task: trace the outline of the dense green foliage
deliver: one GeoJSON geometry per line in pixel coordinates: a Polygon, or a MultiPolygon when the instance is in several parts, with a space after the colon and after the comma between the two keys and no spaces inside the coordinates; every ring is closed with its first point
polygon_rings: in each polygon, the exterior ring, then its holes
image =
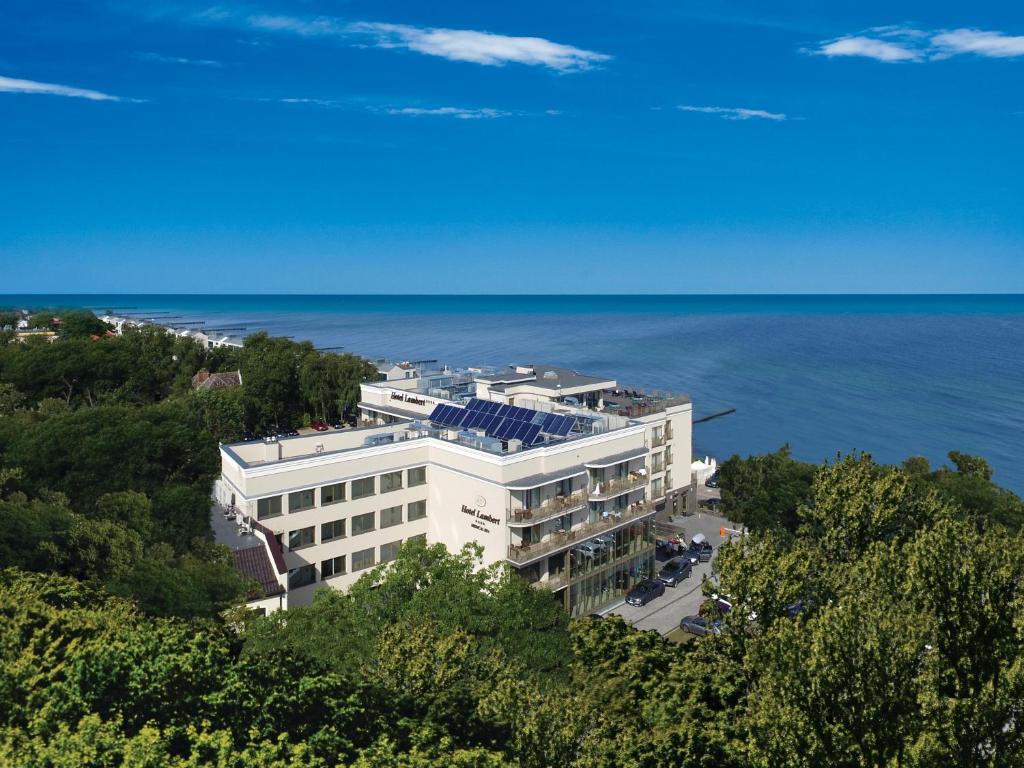
{"type": "MultiPolygon", "coordinates": [[[[810,502],[815,474],[818,468],[812,464],[793,459],[788,445],[773,453],[745,457],[734,455],[721,465],[720,482],[723,509],[730,519],[752,530],[782,529],[794,533],[801,522],[799,509],[810,502]]],[[[914,457],[904,461],[903,468],[920,493],[924,494],[931,489],[969,514],[1004,525],[1013,531],[1024,530],[1024,502],[1017,495],[993,483],[991,467],[984,458],[953,451],[948,454],[953,468],[943,466],[933,472],[923,457],[914,457]]],[[[884,467],[877,467],[876,472],[889,471],[884,467]]]]}
{"type": "MultiPolygon", "coordinates": [[[[1024,703],[1024,538],[983,514],[969,512],[905,468],[882,467],[862,456],[842,458],[815,471],[794,532],[775,526],[723,545],[715,565],[719,592],[733,596],[723,633],[680,646],[611,618],[568,622],[549,597],[497,567],[479,569],[478,550],[453,554],[412,541],[394,562],[369,572],[347,593],[324,591],[308,606],[262,618],[236,613],[229,622],[153,618],[83,582],[8,570],[0,582],[0,765],[428,766],[819,766],[1012,766],[1024,763],[1024,738],[1016,724],[1024,703]]],[[[121,493],[101,504],[107,517],[140,515],[141,498],[121,493]]],[[[40,540],[69,527],[56,511],[38,518],[40,540]]],[[[1,552],[18,554],[17,541],[3,541],[1,552]]],[[[95,561],[75,565],[85,573],[95,561]]]]}
{"type": "MultiPolygon", "coordinates": [[[[0,352],[0,565],[67,575],[103,585],[113,594],[134,598],[147,613],[171,616],[214,616],[239,599],[246,589],[231,565],[229,552],[211,544],[210,490],[220,468],[217,441],[240,439],[247,429],[268,427],[267,415],[254,412],[254,402],[286,417],[283,427],[308,417],[310,410],[337,415],[357,402],[359,382],[372,375],[372,365],[352,356],[322,355],[310,346],[256,334],[241,348],[205,349],[192,339],[177,337],[153,326],[130,328],[116,337],[90,312],[79,310],[47,310],[34,313],[32,325],[59,331],[56,341],[3,339],[0,352]],[[192,379],[201,368],[213,371],[244,369],[245,387],[193,391],[192,379]],[[293,388],[275,391],[270,383],[284,376],[297,382],[293,388]],[[269,349],[288,364],[286,374],[263,354],[269,349]],[[319,380],[311,371],[327,371],[319,380]]],[[[17,316],[7,312],[0,325],[14,325],[17,316]]]]}
{"type": "Polygon", "coordinates": [[[394,561],[366,573],[349,592],[320,591],[311,605],[261,618],[237,605],[245,587],[209,535],[209,486],[218,469],[215,437],[341,413],[350,406],[366,364],[318,354],[311,346],[256,335],[242,350],[208,350],[147,329],[114,339],[91,333],[87,317],[61,326],[58,342],[0,345],[0,573],[0,764],[30,768],[97,766],[429,767],[664,766],[703,768],[922,768],[1024,765],[1024,537],[1022,500],[995,485],[984,459],[952,452],[952,466],[933,469],[920,457],[893,468],[853,455],[817,467],[793,460],[788,451],[725,462],[722,469],[723,508],[751,532],[721,546],[705,592],[731,596],[723,632],[679,645],[611,618],[570,622],[548,593],[531,587],[501,566],[482,567],[479,548],[451,554],[442,547],[409,541],[394,561]],[[243,371],[243,388],[192,393],[190,379],[197,369],[243,371]]]}

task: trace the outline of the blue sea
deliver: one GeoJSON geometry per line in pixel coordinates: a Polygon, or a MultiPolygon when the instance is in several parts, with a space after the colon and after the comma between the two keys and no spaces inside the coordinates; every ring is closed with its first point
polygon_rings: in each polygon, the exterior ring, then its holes
{"type": "Polygon", "coordinates": [[[985,456],[994,468],[996,482],[1024,494],[1024,299],[1023,295],[885,296],[336,296],[152,295],[0,296],[0,306],[83,306],[139,313],[170,312],[184,320],[206,320],[210,326],[242,326],[349,351],[375,359],[434,360],[456,366],[543,362],[616,378],[623,386],[689,393],[697,418],[734,407],[735,413],[694,427],[694,453],[719,457],[771,451],[788,442],[797,458],[818,462],[855,449],[866,451],[882,462],[898,462],[911,455],[925,456],[937,466],[951,449],[985,456]]]}

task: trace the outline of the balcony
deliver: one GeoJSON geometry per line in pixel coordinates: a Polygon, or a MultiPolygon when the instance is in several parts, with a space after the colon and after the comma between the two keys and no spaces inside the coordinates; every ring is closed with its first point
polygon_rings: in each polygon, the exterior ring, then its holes
{"type": "Polygon", "coordinates": [[[655,508],[653,502],[641,500],[620,511],[609,513],[608,517],[598,521],[584,524],[570,531],[556,532],[547,539],[539,543],[518,545],[510,545],[508,560],[518,565],[527,564],[549,554],[568,547],[575,543],[615,528],[625,523],[641,518],[654,512],[655,508]]]}
{"type": "Polygon", "coordinates": [[[508,559],[517,564],[524,564],[535,560],[543,556],[568,546],[577,539],[576,531],[560,531],[552,533],[545,541],[531,544],[510,545],[508,559]]]}
{"type": "Polygon", "coordinates": [[[650,448],[656,448],[665,445],[667,438],[666,434],[662,433],[661,435],[657,435],[651,439],[650,448]]]}
{"type": "Polygon", "coordinates": [[[605,500],[616,497],[645,486],[647,482],[647,477],[637,474],[626,477],[603,481],[596,483],[594,487],[589,490],[589,500],[594,501],[605,500]]]}
{"type": "Polygon", "coordinates": [[[511,525],[532,525],[573,511],[588,503],[588,494],[586,489],[581,489],[568,496],[558,496],[544,501],[541,505],[534,507],[508,510],[507,518],[511,525]]]}

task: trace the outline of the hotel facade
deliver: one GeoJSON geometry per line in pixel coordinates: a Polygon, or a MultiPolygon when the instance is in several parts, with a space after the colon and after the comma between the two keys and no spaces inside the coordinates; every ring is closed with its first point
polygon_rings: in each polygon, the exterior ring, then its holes
{"type": "Polygon", "coordinates": [[[362,384],[358,428],[221,446],[222,474],[215,493],[220,504],[238,513],[238,523],[257,533],[277,582],[255,604],[269,610],[308,603],[320,587],[346,588],[373,566],[393,560],[403,542],[418,538],[457,551],[469,541],[481,544],[485,563],[505,562],[536,587],[550,590],[572,616],[585,615],[617,602],[636,582],[654,574],[655,516],[660,510],[681,511],[691,494],[691,405],[689,399],[624,390],[616,382],[543,366],[514,366],[503,372],[395,372],[384,381],[362,384]]]}

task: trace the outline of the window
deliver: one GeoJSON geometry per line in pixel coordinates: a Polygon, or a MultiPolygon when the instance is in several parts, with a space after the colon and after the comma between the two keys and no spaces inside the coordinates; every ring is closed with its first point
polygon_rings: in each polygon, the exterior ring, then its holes
{"type": "MultiPolygon", "coordinates": [[[[355,536],[375,530],[375,512],[370,512],[361,515],[353,516],[351,524],[351,534],[355,536]]],[[[354,564],[353,560],[353,568],[355,571],[354,564]]]]}
{"type": "Polygon", "coordinates": [[[418,534],[408,538],[406,542],[420,541],[426,543],[426,534],[418,534]]]}
{"type": "Polygon", "coordinates": [[[261,520],[268,518],[279,516],[282,514],[282,505],[281,496],[277,496],[257,500],[257,518],[261,520]]]}
{"type": "Polygon", "coordinates": [[[336,575],[340,575],[346,573],[346,557],[342,555],[321,562],[321,580],[323,580],[336,575]]]}
{"type": "Polygon", "coordinates": [[[403,523],[402,509],[402,505],[396,506],[380,510],[380,527],[385,528],[403,523]]]}
{"type": "Polygon", "coordinates": [[[306,510],[314,507],[314,489],[310,489],[289,493],[288,498],[288,509],[290,513],[306,510]]]}
{"type": "Polygon", "coordinates": [[[375,494],[375,477],[369,477],[352,481],[352,489],[351,497],[353,500],[370,496],[375,494]]]}
{"type": "Polygon", "coordinates": [[[321,525],[321,544],[335,539],[345,537],[345,519],[339,519],[321,525]]]}
{"type": "Polygon", "coordinates": [[[402,472],[400,471],[382,474],[381,477],[381,486],[380,491],[383,493],[401,489],[402,487],[402,472]]]}
{"type": "Polygon", "coordinates": [[[288,573],[288,585],[289,589],[295,589],[316,582],[316,570],[314,565],[308,564],[294,569],[290,569],[288,573]]]}
{"type": "Polygon", "coordinates": [[[663,479],[659,478],[652,481],[651,486],[652,497],[659,497],[663,495],[663,479]]]}
{"type": "Polygon", "coordinates": [[[407,520],[411,522],[426,517],[426,500],[408,503],[407,514],[407,520]]]}
{"type": "Polygon", "coordinates": [[[289,532],[288,543],[290,550],[294,550],[311,545],[315,543],[315,527],[311,526],[289,532]]]}
{"type": "Polygon", "coordinates": [[[353,572],[363,570],[371,567],[375,565],[374,556],[374,548],[371,548],[352,553],[352,559],[351,563],[353,572]]]}
{"type": "Polygon", "coordinates": [[[340,502],[345,501],[345,483],[339,483],[321,487],[321,506],[324,506],[340,502]]]}
{"type": "Polygon", "coordinates": [[[412,487],[424,484],[426,483],[426,467],[418,467],[407,470],[407,483],[408,487],[412,487]]]}
{"type": "Polygon", "coordinates": [[[402,542],[401,540],[381,545],[380,550],[380,562],[384,563],[392,561],[397,558],[402,542]]]}

